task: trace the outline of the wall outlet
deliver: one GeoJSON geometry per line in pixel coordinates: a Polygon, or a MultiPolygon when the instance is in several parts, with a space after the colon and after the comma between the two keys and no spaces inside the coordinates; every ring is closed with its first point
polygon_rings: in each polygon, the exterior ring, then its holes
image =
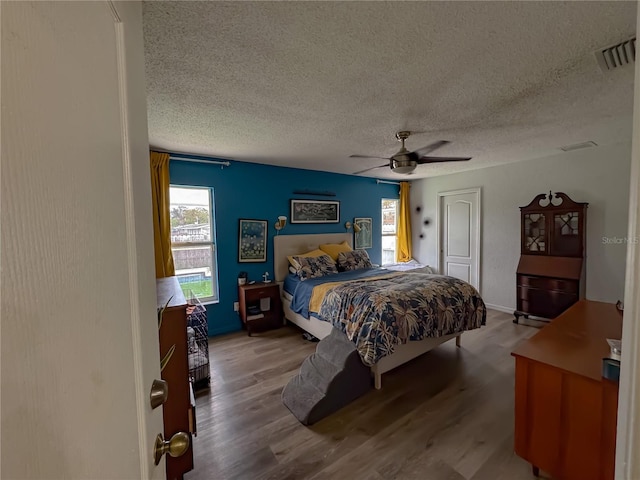
{"type": "Polygon", "coordinates": [[[234,303],[233,307],[235,312],[238,312],[239,310],[239,302],[234,302],[234,303]]]}

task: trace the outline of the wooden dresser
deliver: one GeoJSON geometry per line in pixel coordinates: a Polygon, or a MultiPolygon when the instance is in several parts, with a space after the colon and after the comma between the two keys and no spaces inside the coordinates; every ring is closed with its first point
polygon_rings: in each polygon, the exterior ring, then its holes
{"type": "Polygon", "coordinates": [[[554,197],[550,191],[549,195],[541,194],[535,197],[529,205],[521,208],[521,255],[516,274],[517,309],[514,313],[514,323],[518,323],[519,317],[532,315],[552,319],[556,317],[584,296],[585,290],[586,213],[588,204],[575,202],[562,192],[557,192],[554,197]]]}
{"type": "Polygon", "coordinates": [[[195,422],[195,413],[191,403],[191,388],[189,380],[187,342],[187,327],[186,300],[175,276],[157,279],[157,307],[160,308],[169,303],[163,314],[162,326],[159,331],[160,359],[164,358],[175,344],[175,349],[169,361],[161,374],[161,378],[167,382],[169,387],[168,397],[163,406],[164,439],[168,440],[177,432],[186,432],[190,434],[190,444],[186,453],[179,457],[173,457],[166,455],[167,480],[182,479],[184,474],[193,469],[193,460],[192,435],[195,422]]]}
{"type": "Polygon", "coordinates": [[[520,344],[512,353],[515,358],[515,452],[533,465],[534,475],[541,469],[558,479],[574,480],[606,480],[614,478],[614,466],[617,412],[618,384],[602,378],[602,358],[607,357],[610,350],[606,338],[621,339],[622,315],[613,304],[582,300],[572,306],[534,336],[520,344]]]}

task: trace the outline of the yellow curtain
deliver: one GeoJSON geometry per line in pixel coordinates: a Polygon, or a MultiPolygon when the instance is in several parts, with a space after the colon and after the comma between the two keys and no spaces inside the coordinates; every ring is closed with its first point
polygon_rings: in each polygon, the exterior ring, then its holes
{"type": "Polygon", "coordinates": [[[412,240],[411,227],[410,204],[410,182],[400,182],[400,199],[398,223],[397,239],[396,260],[398,262],[405,262],[412,259],[412,240]]]}
{"type": "Polygon", "coordinates": [[[153,216],[156,277],[161,278],[175,275],[175,271],[171,249],[170,199],[169,198],[169,154],[151,151],[150,156],[151,181],[152,187],[153,216]]]}

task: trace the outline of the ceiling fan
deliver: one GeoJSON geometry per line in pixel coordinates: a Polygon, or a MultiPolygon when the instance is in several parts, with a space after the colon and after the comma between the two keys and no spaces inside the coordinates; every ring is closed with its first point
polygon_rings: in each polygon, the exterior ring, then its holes
{"type": "Polygon", "coordinates": [[[398,152],[389,158],[364,155],[350,155],[350,158],[381,158],[389,161],[389,163],[355,172],[353,174],[360,174],[374,169],[388,166],[393,172],[401,174],[411,174],[419,164],[459,161],[468,161],[472,157],[443,157],[427,156],[427,154],[451,142],[441,140],[411,152],[405,148],[405,141],[410,135],[411,131],[398,131],[395,136],[402,143],[402,147],[398,152]]]}

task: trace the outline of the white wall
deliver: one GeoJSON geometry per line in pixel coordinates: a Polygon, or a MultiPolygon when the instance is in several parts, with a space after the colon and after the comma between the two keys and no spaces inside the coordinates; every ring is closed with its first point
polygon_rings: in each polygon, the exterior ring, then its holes
{"type": "Polygon", "coordinates": [[[482,187],[481,291],[486,304],[512,309],[516,306],[515,273],[520,254],[520,206],[525,206],[538,194],[558,191],[566,193],[576,202],[588,202],[587,221],[587,299],[611,302],[623,299],[626,257],[626,243],[604,244],[603,237],[623,239],[627,237],[631,147],[629,143],[569,152],[539,159],[419,180],[412,182],[411,195],[414,257],[424,264],[437,265],[436,237],[437,233],[436,217],[438,192],[474,187],[482,187]],[[432,220],[429,226],[423,226],[421,222],[426,218],[432,220]],[[416,212],[416,206],[422,206],[421,213],[416,212]],[[424,239],[417,237],[424,232],[424,239]]]}

